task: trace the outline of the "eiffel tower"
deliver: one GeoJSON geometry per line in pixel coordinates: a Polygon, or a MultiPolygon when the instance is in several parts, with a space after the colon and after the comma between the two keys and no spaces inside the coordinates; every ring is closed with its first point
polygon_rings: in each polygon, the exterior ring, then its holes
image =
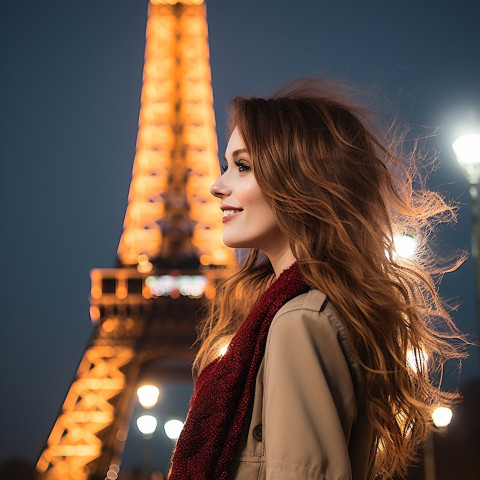
{"type": "Polygon", "coordinates": [[[221,242],[219,205],[209,193],[209,187],[219,174],[205,7],[203,0],[149,0],[143,83],[135,159],[123,231],[119,244],[117,268],[91,270],[90,315],[96,326],[37,465],[37,478],[44,480],[99,480],[116,477],[121,460],[135,401],[135,391],[143,377],[153,372],[163,380],[191,380],[190,368],[196,351],[191,345],[195,342],[199,308],[215,293],[215,282],[224,267],[233,261],[233,255],[221,242]]]}

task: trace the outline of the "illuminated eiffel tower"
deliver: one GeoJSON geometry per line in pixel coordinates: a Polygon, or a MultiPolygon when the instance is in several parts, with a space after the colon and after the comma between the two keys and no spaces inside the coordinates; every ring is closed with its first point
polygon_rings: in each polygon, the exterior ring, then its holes
{"type": "Polygon", "coordinates": [[[222,267],[233,261],[233,256],[221,242],[219,205],[209,193],[209,188],[219,173],[204,0],[150,0],[147,26],[145,60],[137,145],[124,228],[119,245],[117,268],[91,270],[91,317],[96,327],[37,465],[37,477],[43,480],[79,480],[116,478],[128,432],[137,386],[144,375],[153,371],[164,379],[191,379],[190,367],[196,352],[192,345],[195,340],[198,308],[214,295],[215,281],[222,267]]]}

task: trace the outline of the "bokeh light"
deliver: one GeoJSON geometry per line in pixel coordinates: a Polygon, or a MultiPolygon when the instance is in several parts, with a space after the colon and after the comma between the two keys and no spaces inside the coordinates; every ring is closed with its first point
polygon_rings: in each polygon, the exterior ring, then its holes
{"type": "Polygon", "coordinates": [[[450,424],[453,414],[452,410],[447,407],[437,407],[432,413],[432,418],[435,425],[440,428],[448,426],[450,424]]]}
{"type": "Polygon", "coordinates": [[[166,434],[170,439],[174,440],[178,439],[183,428],[184,424],[182,421],[176,420],[170,420],[165,423],[164,427],[166,434]]]}
{"type": "Polygon", "coordinates": [[[150,435],[154,433],[156,429],[157,425],[157,421],[155,417],[151,415],[143,415],[138,418],[137,419],[137,426],[140,432],[145,435],[150,435]]]}
{"type": "Polygon", "coordinates": [[[418,241],[412,236],[407,234],[403,234],[399,235],[394,235],[394,245],[396,254],[401,257],[408,258],[412,258],[415,254],[416,249],[418,241]]]}
{"type": "Polygon", "coordinates": [[[160,392],[159,388],[153,385],[143,385],[137,389],[137,394],[140,404],[145,408],[151,408],[157,403],[159,396],[160,392]]]}

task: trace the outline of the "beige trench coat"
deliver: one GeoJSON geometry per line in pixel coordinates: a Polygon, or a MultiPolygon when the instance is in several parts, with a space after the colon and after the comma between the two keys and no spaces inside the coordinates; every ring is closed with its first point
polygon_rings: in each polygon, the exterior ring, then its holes
{"type": "Polygon", "coordinates": [[[341,318],[323,293],[317,290],[311,290],[286,303],[275,315],[268,334],[265,355],[257,376],[254,401],[246,422],[236,459],[231,467],[230,480],[364,480],[368,478],[374,455],[374,445],[372,431],[365,414],[363,381],[361,371],[354,357],[353,347],[341,318]]]}

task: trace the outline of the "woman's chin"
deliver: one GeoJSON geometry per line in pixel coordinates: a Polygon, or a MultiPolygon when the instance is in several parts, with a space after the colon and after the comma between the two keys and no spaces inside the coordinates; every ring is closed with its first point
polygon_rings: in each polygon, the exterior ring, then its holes
{"type": "Polygon", "coordinates": [[[223,242],[227,247],[232,248],[238,249],[245,248],[252,248],[246,244],[248,243],[243,241],[243,242],[236,239],[229,238],[228,236],[224,236],[223,238],[223,242]]]}

